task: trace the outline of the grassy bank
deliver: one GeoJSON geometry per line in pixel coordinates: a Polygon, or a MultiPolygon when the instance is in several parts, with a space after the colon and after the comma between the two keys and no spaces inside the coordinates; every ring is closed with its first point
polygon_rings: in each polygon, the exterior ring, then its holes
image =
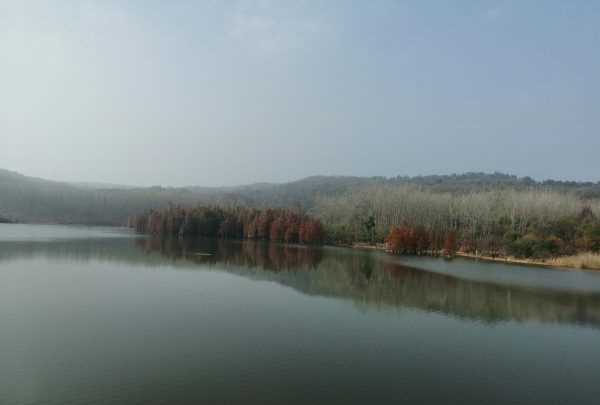
{"type": "Polygon", "coordinates": [[[571,256],[563,256],[545,260],[526,259],[511,257],[495,257],[470,254],[458,252],[457,256],[474,259],[481,260],[499,262],[513,264],[518,264],[539,266],[548,267],[558,267],[576,269],[600,270],[600,254],[589,253],[582,253],[571,256]]]}
{"type": "Polygon", "coordinates": [[[582,253],[575,255],[571,256],[559,257],[548,261],[553,265],[564,267],[569,267],[583,269],[587,269],[600,270],[600,254],[596,254],[587,252],[589,253],[582,253]]]}

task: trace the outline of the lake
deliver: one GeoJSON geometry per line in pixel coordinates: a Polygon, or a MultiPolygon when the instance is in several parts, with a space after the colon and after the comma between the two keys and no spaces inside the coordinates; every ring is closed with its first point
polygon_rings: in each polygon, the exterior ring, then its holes
{"type": "Polygon", "coordinates": [[[184,241],[141,238],[124,229],[0,224],[0,404],[276,404],[597,404],[600,400],[600,273],[556,270],[461,260],[394,257],[383,253],[330,247],[314,248],[247,241],[198,240],[184,241]]]}

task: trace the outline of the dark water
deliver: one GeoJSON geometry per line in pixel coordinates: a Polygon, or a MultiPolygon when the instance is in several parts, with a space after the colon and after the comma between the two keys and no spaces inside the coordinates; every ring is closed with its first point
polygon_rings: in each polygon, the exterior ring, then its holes
{"type": "Polygon", "coordinates": [[[600,274],[561,271],[462,261],[405,258],[410,267],[385,254],[332,248],[313,248],[210,240],[181,242],[138,239],[120,230],[40,226],[0,225],[0,404],[333,404],[374,404],[397,403],[444,404],[599,404],[600,396],[600,274]]]}

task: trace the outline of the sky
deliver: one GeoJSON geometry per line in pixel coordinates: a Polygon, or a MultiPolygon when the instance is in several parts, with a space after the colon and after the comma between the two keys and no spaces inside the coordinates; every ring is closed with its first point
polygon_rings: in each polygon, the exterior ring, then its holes
{"type": "Polygon", "coordinates": [[[48,1],[0,0],[0,168],[55,180],[144,185],[233,185],[257,182],[282,182],[313,175],[397,176],[499,171],[542,179],[600,180],[600,1],[385,1],[318,0],[94,1],[48,1]]]}

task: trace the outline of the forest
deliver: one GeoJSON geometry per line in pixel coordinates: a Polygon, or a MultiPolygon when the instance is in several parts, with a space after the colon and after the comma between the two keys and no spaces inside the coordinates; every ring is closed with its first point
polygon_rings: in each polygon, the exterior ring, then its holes
{"type": "Polygon", "coordinates": [[[513,188],[464,193],[434,192],[419,185],[374,185],[356,189],[339,195],[318,198],[314,206],[308,210],[283,208],[258,209],[241,206],[202,206],[187,208],[172,205],[168,208],[151,210],[130,219],[129,225],[139,232],[156,235],[181,237],[192,236],[266,240],[291,243],[323,243],[349,246],[358,244],[379,246],[395,254],[454,256],[457,252],[479,256],[524,258],[544,260],[575,255],[582,252],[600,253],[600,201],[573,194],[539,189],[518,190],[513,188]]]}
{"type": "Polygon", "coordinates": [[[164,237],[215,237],[231,239],[246,239],[267,240],[275,242],[310,244],[319,244],[324,242],[324,232],[321,222],[317,219],[290,209],[265,209],[261,210],[241,207],[227,208],[215,206],[200,206],[193,208],[185,208],[178,206],[173,206],[162,210],[152,210],[129,219],[128,226],[134,228],[137,232],[164,237]]]}
{"type": "Polygon", "coordinates": [[[342,244],[388,242],[389,250],[402,254],[439,254],[452,255],[457,251],[465,253],[495,257],[502,256],[542,259],[573,255],[582,252],[600,252],[600,201],[569,193],[534,188],[519,190],[513,188],[463,193],[435,192],[420,186],[412,185],[389,186],[383,185],[358,189],[338,197],[326,197],[318,200],[313,211],[323,223],[329,241],[342,244]]]}

